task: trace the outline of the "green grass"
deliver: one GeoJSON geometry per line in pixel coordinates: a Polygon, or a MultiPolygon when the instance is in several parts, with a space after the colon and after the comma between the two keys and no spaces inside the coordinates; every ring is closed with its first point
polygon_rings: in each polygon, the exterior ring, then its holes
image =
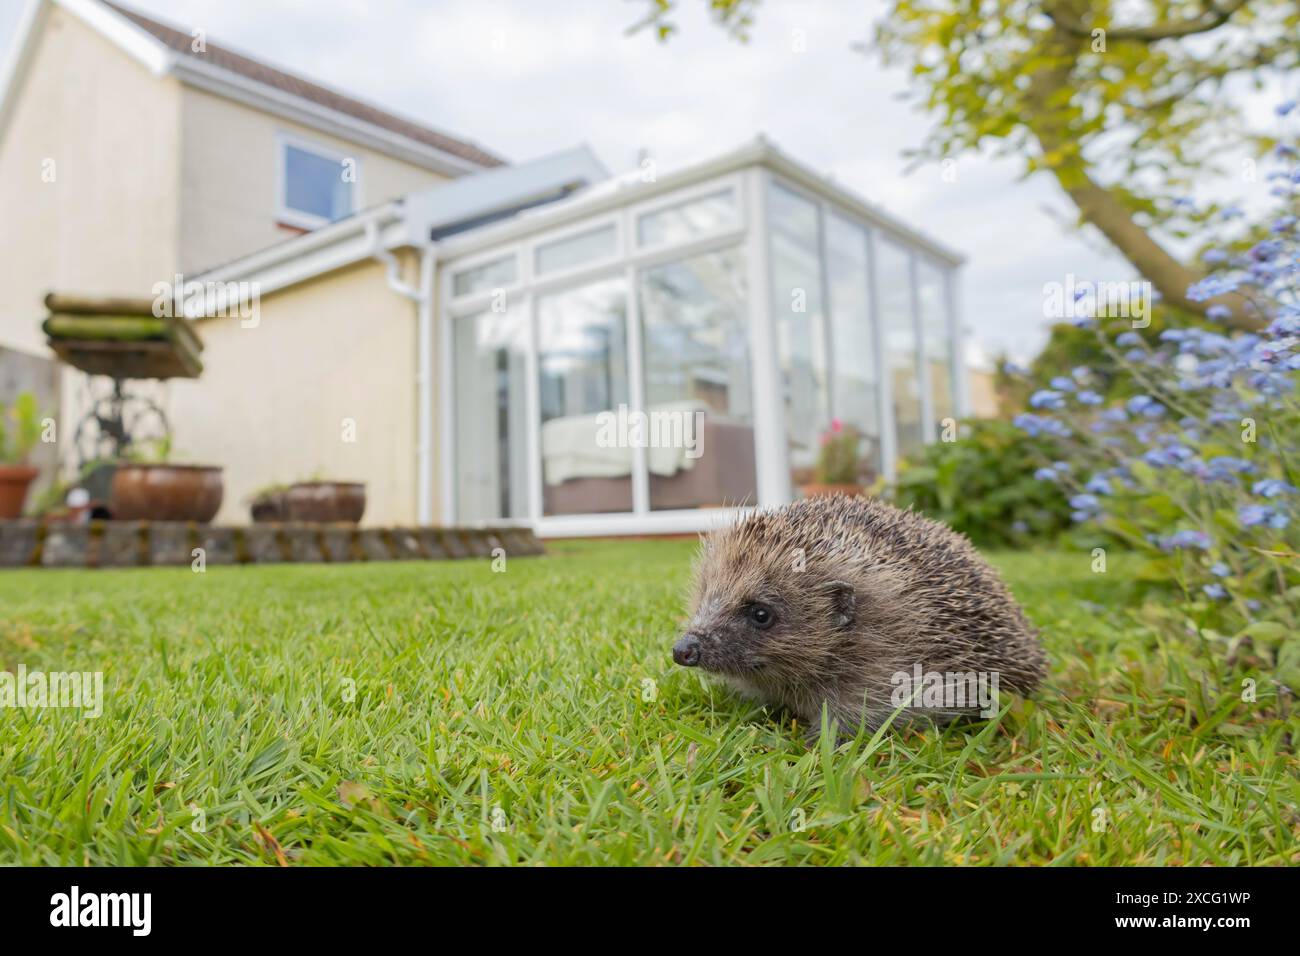
{"type": "Polygon", "coordinates": [[[104,671],[104,716],[86,720],[67,710],[0,709],[0,862],[83,864],[411,864],[438,863],[606,864],[841,864],[845,863],[1274,864],[1298,862],[1297,717],[1284,714],[1261,679],[1259,703],[1242,703],[1237,682],[1218,675],[1192,644],[1162,642],[1129,618],[1134,592],[1122,560],[1093,575],[1087,554],[993,555],[1040,628],[1053,660],[1052,683],[1031,702],[1010,702],[1000,719],[807,746],[801,732],[668,661],[693,545],[682,542],[553,544],[550,558],[513,560],[502,574],[486,562],[114,571],[21,571],[0,573],[0,668],[104,671]]]}

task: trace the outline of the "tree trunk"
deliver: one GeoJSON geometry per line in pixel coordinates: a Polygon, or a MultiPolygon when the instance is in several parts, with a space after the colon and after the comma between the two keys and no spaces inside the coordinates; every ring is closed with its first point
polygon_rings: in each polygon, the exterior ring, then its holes
{"type": "MultiPolygon", "coordinates": [[[[1067,149],[1073,145],[1064,124],[1057,119],[1056,95],[1070,86],[1072,72],[1082,40],[1057,24],[1048,45],[1053,62],[1031,74],[1026,98],[1030,107],[1026,122],[1045,155],[1055,153],[1075,157],[1051,167],[1059,183],[1077,207],[1083,219],[1095,226],[1144,278],[1160,293],[1166,303],[1202,316],[1212,304],[1222,304],[1233,310],[1229,324],[1241,329],[1256,330],[1264,324],[1258,309],[1242,296],[1233,294],[1198,303],[1187,298],[1187,288],[1201,277],[1174,258],[1139,225],[1118,195],[1092,179],[1085,160],[1077,153],[1070,154],[1067,149]]],[[[1076,23],[1082,20],[1079,0],[1061,5],[1076,23]]]]}

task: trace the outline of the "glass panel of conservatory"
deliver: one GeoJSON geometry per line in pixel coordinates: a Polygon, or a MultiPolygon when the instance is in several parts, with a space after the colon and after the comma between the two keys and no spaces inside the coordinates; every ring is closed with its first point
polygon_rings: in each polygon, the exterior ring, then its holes
{"type": "Polygon", "coordinates": [[[818,452],[830,421],[825,334],[818,233],[818,210],[815,204],[774,182],[769,191],[768,215],[770,224],[773,312],[793,486],[797,487],[813,482],[818,452]]]}
{"type": "Polygon", "coordinates": [[[511,285],[516,281],[516,257],[512,254],[456,273],[453,278],[453,295],[458,297],[511,285]]]}
{"type": "Polygon", "coordinates": [[[632,511],[633,450],[627,441],[611,441],[600,412],[615,411],[629,401],[626,334],[627,318],[626,283],[619,277],[593,283],[538,298],[538,361],[544,515],[554,515],[632,511]]]}
{"type": "Polygon", "coordinates": [[[858,467],[854,481],[865,486],[875,480],[880,470],[880,419],[877,385],[876,351],[870,310],[868,240],[865,228],[832,213],[826,220],[826,252],[830,297],[833,386],[831,410],[846,431],[858,436],[858,467]]]}
{"type": "Polygon", "coordinates": [[[757,501],[744,255],[735,248],[699,255],[644,270],[639,277],[638,301],[643,331],[643,355],[647,420],[651,434],[647,454],[651,509],[670,509],[730,506],[757,501]]]}
{"type": "Polygon", "coordinates": [[[487,311],[454,319],[453,327],[455,364],[457,493],[457,510],[460,521],[483,521],[528,516],[528,472],[526,456],[526,395],[527,329],[524,311],[516,305],[502,312],[487,311]]]}
{"type": "Polygon", "coordinates": [[[535,268],[538,275],[574,268],[589,263],[607,259],[615,255],[617,250],[615,226],[611,223],[555,240],[538,246],[535,253],[535,268]]]}
{"type": "Polygon", "coordinates": [[[951,332],[948,319],[945,274],[940,268],[924,259],[918,259],[917,267],[918,281],[918,292],[925,360],[927,364],[933,416],[936,432],[942,432],[944,419],[955,417],[955,412],[951,332]]]}
{"type": "Polygon", "coordinates": [[[736,224],[738,220],[734,189],[728,188],[644,214],[638,220],[638,244],[643,248],[685,240],[710,233],[736,224]]]}
{"type": "Polygon", "coordinates": [[[879,291],[882,328],[886,352],[886,365],[892,402],[898,457],[908,457],[921,449],[924,443],[921,398],[918,373],[918,344],[914,319],[910,273],[910,252],[885,238],[879,238],[876,244],[876,279],[879,291]]]}

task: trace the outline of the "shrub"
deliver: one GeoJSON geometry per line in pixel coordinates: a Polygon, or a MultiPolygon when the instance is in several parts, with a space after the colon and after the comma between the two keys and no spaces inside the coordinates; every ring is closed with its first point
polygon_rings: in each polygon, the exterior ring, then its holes
{"type": "MultiPolygon", "coordinates": [[[[1068,504],[1075,524],[1102,529],[1149,556],[1142,575],[1153,581],[1171,581],[1183,597],[1180,606],[1150,613],[1176,634],[1194,634],[1219,650],[1228,664],[1243,660],[1271,669],[1288,686],[1300,685],[1300,523],[1296,519],[1298,475],[1294,456],[1300,441],[1300,410],[1295,372],[1300,369],[1300,242],[1295,221],[1300,194],[1300,166],[1275,178],[1274,192],[1287,207],[1272,222],[1272,235],[1239,254],[1222,256],[1223,268],[1189,289],[1192,299],[1204,301],[1233,291],[1244,295],[1270,318],[1267,327],[1256,334],[1195,328],[1165,329],[1153,345],[1135,330],[1084,322],[1132,386],[1130,398],[1108,403],[1090,387],[1088,369],[1036,388],[1016,425],[1029,437],[1051,441],[1066,467],[1045,469],[1039,476],[1068,504]]],[[[1215,307],[1209,317],[1227,317],[1224,309],[1215,307]]]]}
{"type": "Polygon", "coordinates": [[[969,536],[977,544],[994,547],[1051,541],[1070,526],[1070,509],[1057,490],[1035,479],[1035,473],[1055,461],[1055,444],[1048,438],[1032,436],[1002,420],[974,420],[963,423],[961,436],[957,441],[931,443],[918,458],[903,462],[891,496],[902,508],[911,506],[969,536]]]}

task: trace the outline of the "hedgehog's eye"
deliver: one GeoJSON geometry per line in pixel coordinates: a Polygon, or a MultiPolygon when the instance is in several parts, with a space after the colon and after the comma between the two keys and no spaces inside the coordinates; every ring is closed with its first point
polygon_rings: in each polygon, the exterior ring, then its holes
{"type": "Polygon", "coordinates": [[[775,623],[776,617],[770,608],[761,604],[752,604],[747,607],[746,615],[748,620],[756,629],[767,629],[775,623]]]}

